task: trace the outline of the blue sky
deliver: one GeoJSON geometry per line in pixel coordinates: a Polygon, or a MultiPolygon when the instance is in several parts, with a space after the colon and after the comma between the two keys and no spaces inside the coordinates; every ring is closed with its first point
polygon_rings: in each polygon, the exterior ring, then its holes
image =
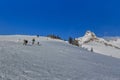
{"type": "Polygon", "coordinates": [[[98,36],[120,36],[120,4],[119,6],[120,1],[118,0],[1,0],[0,3],[0,34],[30,34],[34,35],[38,34],[43,35],[52,34],[56,34],[60,36],[65,39],[67,39],[69,36],[76,37],[82,36],[85,32],[86,30],[90,30],[95,32],[98,36]]]}

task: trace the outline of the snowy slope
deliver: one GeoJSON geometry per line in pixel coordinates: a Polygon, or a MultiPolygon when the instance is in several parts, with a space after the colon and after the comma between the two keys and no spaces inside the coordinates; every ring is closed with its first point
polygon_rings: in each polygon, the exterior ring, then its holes
{"type": "Polygon", "coordinates": [[[109,39],[111,40],[106,39],[108,40],[106,40],[102,38],[96,37],[98,36],[94,35],[96,34],[90,31],[87,31],[85,35],[85,36],[78,38],[76,39],[78,40],[81,47],[86,48],[89,50],[91,50],[93,47],[94,52],[109,56],[116,57],[116,58],[120,58],[120,39],[114,40],[109,39]]]}
{"type": "Polygon", "coordinates": [[[34,36],[19,36],[15,35],[17,36],[0,36],[0,80],[120,80],[120,59],[118,59],[111,57],[106,56],[94,53],[89,52],[81,48],[70,45],[63,41],[59,40],[53,40],[49,38],[43,37],[37,38],[34,36]],[[24,46],[22,45],[22,41],[25,37],[27,39],[31,42],[32,38],[36,38],[38,42],[39,40],[40,42],[41,46],[35,45],[31,46],[31,45],[24,46]]]}
{"type": "Polygon", "coordinates": [[[120,47],[120,38],[119,37],[115,38],[117,37],[114,38],[113,36],[113,38],[109,40],[109,42],[119,47],[120,47]]]}

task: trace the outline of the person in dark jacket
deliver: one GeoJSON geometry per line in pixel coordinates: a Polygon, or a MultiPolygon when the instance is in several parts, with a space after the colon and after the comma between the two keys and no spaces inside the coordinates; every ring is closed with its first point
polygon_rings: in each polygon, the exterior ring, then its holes
{"type": "Polygon", "coordinates": [[[23,45],[27,45],[28,44],[28,40],[24,40],[23,45]]]}
{"type": "Polygon", "coordinates": [[[32,41],[32,45],[36,44],[35,43],[35,39],[33,37],[32,41]]]}

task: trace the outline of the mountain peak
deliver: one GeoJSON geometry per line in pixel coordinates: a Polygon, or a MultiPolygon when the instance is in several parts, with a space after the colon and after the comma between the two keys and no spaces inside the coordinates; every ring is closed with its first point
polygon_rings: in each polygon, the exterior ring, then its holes
{"type": "Polygon", "coordinates": [[[120,54],[118,54],[120,50],[120,46],[118,45],[119,43],[119,41],[115,40],[117,41],[110,41],[106,40],[103,38],[97,37],[94,32],[88,31],[87,31],[83,37],[77,38],[78,41],[80,46],[89,50],[94,49],[94,52],[106,55],[115,57],[120,58],[120,56],[117,55],[120,55],[120,54]],[[113,51],[111,51],[112,48],[113,51]]]}
{"type": "Polygon", "coordinates": [[[93,38],[91,39],[96,38],[96,36],[94,32],[88,31],[87,31],[84,36],[84,37],[89,38],[93,38]]]}
{"type": "Polygon", "coordinates": [[[86,43],[97,39],[97,38],[94,32],[88,31],[86,31],[85,35],[82,37],[78,38],[78,41],[83,44],[84,43],[86,43]]]}

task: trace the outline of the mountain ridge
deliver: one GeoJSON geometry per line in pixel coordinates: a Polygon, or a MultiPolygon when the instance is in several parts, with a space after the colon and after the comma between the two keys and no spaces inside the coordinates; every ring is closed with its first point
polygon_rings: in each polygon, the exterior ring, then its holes
{"type": "Polygon", "coordinates": [[[120,40],[118,37],[116,41],[116,39],[114,40],[115,39],[111,40],[107,40],[103,38],[97,37],[94,32],[88,31],[87,31],[83,37],[77,38],[76,39],[81,47],[86,48],[89,50],[92,48],[94,49],[94,52],[99,53],[100,53],[104,54],[105,52],[105,55],[113,56],[114,57],[118,57],[116,56],[118,55],[114,56],[114,52],[112,52],[112,53],[109,51],[111,51],[110,49],[112,49],[118,52],[115,52],[116,55],[118,53],[120,56],[120,45],[117,44],[118,42],[120,44],[120,40]],[[110,50],[107,52],[108,51],[104,51],[106,52],[102,51],[102,47],[110,50]],[[109,52],[111,53],[110,55],[109,52]]]}

